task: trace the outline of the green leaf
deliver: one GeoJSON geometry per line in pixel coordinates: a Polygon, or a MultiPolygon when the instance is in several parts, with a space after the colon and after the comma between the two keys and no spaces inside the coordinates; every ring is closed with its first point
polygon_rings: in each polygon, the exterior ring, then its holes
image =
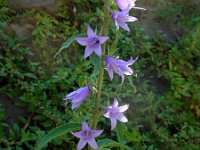
{"type": "Polygon", "coordinates": [[[122,147],[129,150],[129,147],[124,145],[122,145],[119,143],[110,139],[101,139],[103,140],[99,140],[97,141],[99,148],[99,150],[102,150],[109,147],[109,148],[116,147],[122,147]]]}
{"type": "Polygon", "coordinates": [[[116,37],[114,41],[111,45],[109,53],[110,57],[111,56],[115,53],[117,49],[117,45],[119,40],[120,35],[119,30],[116,35],[116,37]]]}
{"type": "Polygon", "coordinates": [[[80,129],[80,125],[78,124],[72,123],[68,123],[70,124],[65,124],[58,127],[52,130],[47,134],[37,143],[35,149],[33,150],[39,150],[45,146],[48,142],[57,137],[67,133],[71,131],[74,131],[80,129]]]}
{"type": "Polygon", "coordinates": [[[94,66],[94,70],[93,75],[95,76],[99,74],[100,72],[101,66],[101,62],[100,57],[96,56],[98,55],[93,54],[90,56],[90,60],[94,66]]]}
{"type": "Polygon", "coordinates": [[[59,50],[55,55],[54,58],[56,58],[56,57],[63,49],[67,48],[72,44],[70,43],[74,42],[76,38],[82,36],[86,34],[81,33],[77,35],[75,35],[71,37],[65,42],[64,42],[59,50]]]}

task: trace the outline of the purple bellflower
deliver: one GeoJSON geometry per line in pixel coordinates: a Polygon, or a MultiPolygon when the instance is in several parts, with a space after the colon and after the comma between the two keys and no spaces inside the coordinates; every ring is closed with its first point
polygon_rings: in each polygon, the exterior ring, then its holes
{"type": "Polygon", "coordinates": [[[73,110],[80,106],[81,103],[88,97],[90,90],[88,86],[84,86],[86,87],[79,88],[79,89],[68,94],[63,100],[69,100],[67,99],[71,100],[72,105],[71,109],[72,107],[72,111],[73,110]]]}
{"type": "Polygon", "coordinates": [[[76,41],[81,45],[86,46],[84,56],[85,59],[89,56],[94,52],[96,53],[96,55],[100,56],[102,55],[102,51],[101,46],[104,42],[108,40],[110,38],[107,36],[97,36],[93,30],[92,30],[90,26],[88,26],[87,31],[87,33],[88,37],[82,37],[76,38],[76,41]]]}
{"type": "Polygon", "coordinates": [[[128,8],[126,7],[130,7],[130,10],[132,8],[146,10],[143,8],[139,7],[135,7],[135,4],[136,0],[115,0],[116,3],[118,7],[122,10],[124,10],[128,8]]]}
{"type": "Polygon", "coordinates": [[[127,22],[133,22],[137,20],[138,19],[132,16],[129,16],[129,13],[130,9],[128,6],[126,9],[121,11],[115,10],[113,15],[112,16],[114,22],[117,30],[118,30],[120,26],[125,30],[129,32],[130,32],[130,30],[126,23],[127,22]]]}
{"type": "Polygon", "coordinates": [[[105,62],[106,60],[106,69],[110,78],[111,81],[113,78],[113,72],[115,72],[122,77],[122,84],[124,80],[124,74],[127,75],[131,75],[133,74],[133,70],[128,66],[131,65],[139,58],[137,57],[134,61],[132,58],[128,61],[121,60],[112,58],[113,57],[108,57],[107,55],[105,62]]]}
{"type": "Polygon", "coordinates": [[[99,136],[103,131],[104,130],[93,130],[87,126],[89,125],[84,121],[82,123],[82,130],[78,132],[71,132],[75,137],[80,138],[80,140],[77,147],[77,150],[81,150],[87,143],[94,149],[98,149],[98,146],[95,140],[95,137],[99,136]]]}
{"type": "Polygon", "coordinates": [[[122,113],[127,110],[129,106],[128,104],[124,105],[118,107],[118,102],[116,98],[115,98],[113,103],[112,106],[107,107],[105,110],[104,116],[107,118],[109,118],[111,121],[111,130],[112,130],[116,127],[117,121],[118,120],[122,122],[127,122],[128,120],[122,113]]]}

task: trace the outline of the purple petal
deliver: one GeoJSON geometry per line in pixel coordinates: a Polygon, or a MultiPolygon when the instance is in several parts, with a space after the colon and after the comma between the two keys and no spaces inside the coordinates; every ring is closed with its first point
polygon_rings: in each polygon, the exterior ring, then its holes
{"type": "Polygon", "coordinates": [[[130,32],[130,30],[126,23],[122,23],[122,21],[119,25],[125,30],[129,32],[130,32]]]}
{"type": "Polygon", "coordinates": [[[114,129],[116,126],[117,120],[115,119],[110,119],[111,121],[111,130],[115,130],[114,129]]]}
{"type": "Polygon", "coordinates": [[[79,138],[82,138],[82,132],[84,131],[80,131],[78,132],[71,132],[71,135],[72,133],[75,137],[79,138]]]}
{"type": "Polygon", "coordinates": [[[79,107],[80,105],[83,101],[75,103],[72,103],[72,105],[71,109],[73,110],[79,107]]]}
{"type": "Polygon", "coordinates": [[[115,97],[112,105],[112,107],[117,107],[118,106],[118,102],[116,98],[115,97]]]}
{"type": "Polygon", "coordinates": [[[122,12],[126,15],[128,15],[131,8],[129,3],[127,8],[126,6],[126,10],[125,8],[122,12]]]}
{"type": "Polygon", "coordinates": [[[86,145],[87,141],[83,139],[80,139],[79,144],[78,142],[77,150],[80,150],[86,145]]]}
{"type": "Polygon", "coordinates": [[[90,91],[88,86],[84,86],[86,87],[83,87],[77,90],[77,94],[73,97],[72,102],[73,103],[77,103],[81,101],[82,101],[88,97],[90,91]]]}
{"type": "Polygon", "coordinates": [[[92,130],[92,136],[95,137],[96,137],[102,134],[103,130],[92,130]]]}
{"type": "Polygon", "coordinates": [[[119,108],[119,112],[123,112],[127,110],[129,107],[129,105],[128,104],[118,107],[119,108]]]}
{"type": "Polygon", "coordinates": [[[121,75],[122,79],[121,84],[123,84],[124,80],[125,76],[124,78],[124,75],[121,75]]]}
{"type": "Polygon", "coordinates": [[[110,112],[112,108],[112,106],[110,106],[105,109],[105,113],[103,114],[106,118],[110,118],[110,112]]]}
{"type": "Polygon", "coordinates": [[[73,95],[74,97],[77,93],[78,92],[74,91],[70,93],[64,98],[64,100],[73,98],[73,95]]]}
{"type": "Polygon", "coordinates": [[[89,37],[95,37],[96,35],[93,30],[92,30],[90,26],[88,26],[87,31],[88,38],[89,37]]]}
{"type": "Polygon", "coordinates": [[[124,122],[128,122],[128,119],[122,114],[121,114],[118,119],[119,121],[124,122]]]}
{"type": "Polygon", "coordinates": [[[126,17],[127,22],[133,22],[139,20],[135,17],[129,16],[126,17]]]}
{"type": "Polygon", "coordinates": [[[82,123],[82,130],[86,130],[90,129],[88,126],[88,125],[84,120],[82,123]]]}
{"type": "Polygon", "coordinates": [[[113,70],[109,69],[107,69],[107,71],[111,81],[113,80],[113,70]]]}
{"type": "Polygon", "coordinates": [[[89,56],[91,55],[94,50],[92,49],[91,48],[88,44],[85,49],[84,58],[85,59],[89,56]]]}
{"type": "Polygon", "coordinates": [[[133,70],[129,67],[125,67],[127,68],[124,68],[123,73],[126,75],[132,75],[133,74],[133,70]]]}
{"type": "Polygon", "coordinates": [[[110,112],[107,112],[102,115],[106,117],[106,118],[110,118],[110,112]]]}
{"type": "Polygon", "coordinates": [[[116,3],[118,7],[122,10],[126,9],[128,7],[128,3],[127,0],[115,0],[116,3]]]}
{"type": "Polygon", "coordinates": [[[88,140],[88,143],[92,148],[97,149],[98,147],[98,146],[94,138],[92,138],[88,140]]]}
{"type": "Polygon", "coordinates": [[[110,38],[107,36],[99,36],[98,38],[101,44],[102,44],[110,38]]]}
{"type": "Polygon", "coordinates": [[[80,45],[85,46],[86,46],[88,42],[88,38],[87,37],[83,37],[81,38],[76,38],[76,40],[80,45]]]}
{"type": "Polygon", "coordinates": [[[136,60],[137,62],[138,58],[137,56],[133,61],[132,57],[127,63],[127,65],[132,65],[136,60]]]}
{"type": "Polygon", "coordinates": [[[98,56],[101,56],[102,55],[102,51],[101,46],[100,44],[97,45],[98,44],[94,44],[98,46],[96,47],[95,52],[98,56]]]}

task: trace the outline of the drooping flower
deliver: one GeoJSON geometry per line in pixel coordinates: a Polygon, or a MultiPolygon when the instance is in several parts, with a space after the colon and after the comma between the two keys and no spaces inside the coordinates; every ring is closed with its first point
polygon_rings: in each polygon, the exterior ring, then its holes
{"type": "Polygon", "coordinates": [[[108,40],[110,38],[107,36],[97,36],[93,30],[92,30],[90,26],[88,26],[87,31],[87,33],[88,37],[82,37],[76,38],[76,41],[81,45],[86,46],[84,56],[85,59],[89,56],[94,52],[96,53],[96,55],[100,56],[102,55],[102,51],[101,46],[104,42],[108,40]]]}
{"type": "Polygon", "coordinates": [[[78,107],[79,107],[82,102],[88,97],[90,90],[88,86],[84,86],[86,87],[79,88],[78,90],[72,92],[67,95],[66,96],[63,100],[67,100],[69,99],[72,104],[72,108],[71,106],[72,110],[73,110],[78,107]]]}
{"type": "Polygon", "coordinates": [[[136,0],[115,0],[116,3],[118,7],[122,10],[128,9],[127,8],[129,5],[130,9],[133,8],[137,9],[141,9],[146,10],[143,8],[139,7],[135,7],[135,4],[136,0]]]}
{"type": "Polygon", "coordinates": [[[118,30],[120,26],[125,30],[129,32],[130,32],[130,30],[126,23],[127,22],[133,22],[137,20],[138,19],[132,16],[129,16],[129,13],[130,9],[128,6],[127,9],[121,11],[115,10],[113,15],[112,16],[114,22],[117,30],[118,30]]]}
{"type": "Polygon", "coordinates": [[[122,77],[122,84],[124,80],[124,75],[132,75],[133,73],[133,71],[129,66],[133,64],[138,58],[137,56],[137,58],[133,60],[132,58],[128,61],[121,60],[112,58],[113,57],[108,57],[107,55],[105,62],[106,60],[106,69],[110,78],[111,81],[113,78],[113,72],[115,72],[122,77]]]}
{"type": "Polygon", "coordinates": [[[99,136],[103,131],[104,130],[93,130],[87,126],[89,125],[84,121],[82,123],[82,130],[78,132],[71,132],[75,137],[80,138],[80,140],[77,147],[77,150],[81,150],[87,143],[94,149],[98,149],[98,146],[95,140],[95,137],[99,136]]]}
{"type": "Polygon", "coordinates": [[[116,127],[117,121],[118,120],[122,122],[126,122],[129,120],[123,115],[123,111],[124,112],[128,109],[129,105],[128,104],[124,105],[118,107],[118,102],[116,98],[115,98],[113,103],[112,106],[107,107],[105,110],[104,116],[107,118],[109,118],[111,121],[111,130],[112,130],[116,127]]]}

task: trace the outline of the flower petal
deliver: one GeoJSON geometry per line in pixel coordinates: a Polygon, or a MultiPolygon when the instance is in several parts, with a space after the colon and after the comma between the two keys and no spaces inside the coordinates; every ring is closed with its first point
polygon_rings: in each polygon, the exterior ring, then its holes
{"type": "Polygon", "coordinates": [[[138,20],[136,17],[128,16],[126,18],[127,23],[128,22],[133,22],[138,20]]]}
{"type": "Polygon", "coordinates": [[[115,126],[116,128],[117,120],[115,119],[110,119],[111,121],[111,130],[114,130],[115,126]]]}
{"type": "Polygon", "coordinates": [[[122,85],[124,81],[124,77],[125,79],[124,75],[121,75],[122,79],[121,84],[122,85]]]}
{"type": "Polygon", "coordinates": [[[128,7],[128,3],[127,0],[115,0],[116,3],[118,7],[122,10],[126,9],[128,7]]]}
{"type": "Polygon", "coordinates": [[[71,132],[71,135],[72,133],[75,137],[79,138],[82,138],[82,135],[83,131],[78,131],[80,132],[71,132]]]}
{"type": "Polygon", "coordinates": [[[129,105],[127,104],[125,105],[119,106],[118,109],[119,107],[119,112],[123,112],[127,110],[129,107],[129,105]]]}
{"type": "Polygon", "coordinates": [[[87,141],[83,139],[80,139],[77,147],[77,150],[80,150],[86,145],[87,141]]]}
{"type": "Polygon", "coordinates": [[[130,5],[130,1],[128,5],[129,6],[125,7],[127,8],[122,11],[125,15],[128,15],[131,8],[130,5]]]}
{"type": "Polygon", "coordinates": [[[90,129],[88,126],[88,125],[84,120],[82,123],[82,130],[86,130],[90,129]]]}
{"type": "Polygon", "coordinates": [[[120,115],[118,120],[122,122],[128,122],[128,119],[122,114],[120,115]]]}
{"type": "Polygon", "coordinates": [[[93,30],[92,30],[90,26],[88,26],[87,31],[88,38],[89,37],[95,37],[96,35],[93,30]]]}
{"type": "Polygon", "coordinates": [[[88,86],[81,88],[77,91],[77,94],[73,97],[72,102],[73,103],[77,103],[82,101],[86,99],[89,95],[89,93],[90,91],[88,86]]]}
{"type": "Polygon", "coordinates": [[[88,141],[88,143],[92,148],[97,149],[98,147],[98,146],[94,138],[90,138],[88,141]]]}
{"type": "Polygon", "coordinates": [[[109,69],[107,69],[108,74],[111,81],[112,81],[114,76],[113,75],[113,70],[109,69]]]}
{"type": "Polygon", "coordinates": [[[74,91],[70,93],[63,99],[65,100],[73,98],[77,93],[77,91],[74,91]]]}
{"type": "Polygon", "coordinates": [[[108,106],[105,110],[105,113],[102,115],[105,116],[106,118],[110,118],[110,112],[112,108],[112,106],[108,106]]]}
{"type": "Polygon", "coordinates": [[[98,44],[95,50],[95,53],[99,56],[103,55],[102,54],[102,51],[101,46],[102,45],[98,44]]]}
{"type": "Polygon", "coordinates": [[[130,32],[130,30],[126,23],[122,23],[122,21],[119,25],[125,30],[129,32],[130,32]]]}
{"type": "Polygon", "coordinates": [[[72,101],[72,104],[71,109],[73,110],[79,107],[80,105],[83,101],[79,101],[81,102],[73,103],[72,101]]]}
{"type": "Polygon", "coordinates": [[[86,46],[88,42],[88,38],[86,37],[82,37],[80,38],[76,38],[76,40],[80,45],[85,46],[86,46]]]}
{"type": "Polygon", "coordinates": [[[85,49],[84,58],[85,59],[89,56],[91,55],[94,50],[92,49],[91,48],[88,44],[85,49]]]}
{"type": "Polygon", "coordinates": [[[129,67],[125,67],[123,71],[124,74],[127,75],[132,75],[133,74],[133,70],[129,67]]]}
{"type": "Polygon", "coordinates": [[[98,38],[101,44],[102,44],[110,38],[107,36],[99,36],[98,38]]]}
{"type": "Polygon", "coordinates": [[[92,136],[95,137],[96,137],[102,134],[103,130],[92,130],[92,136]]]}
{"type": "Polygon", "coordinates": [[[112,105],[112,107],[117,107],[118,106],[118,102],[116,98],[115,97],[112,105]]]}

